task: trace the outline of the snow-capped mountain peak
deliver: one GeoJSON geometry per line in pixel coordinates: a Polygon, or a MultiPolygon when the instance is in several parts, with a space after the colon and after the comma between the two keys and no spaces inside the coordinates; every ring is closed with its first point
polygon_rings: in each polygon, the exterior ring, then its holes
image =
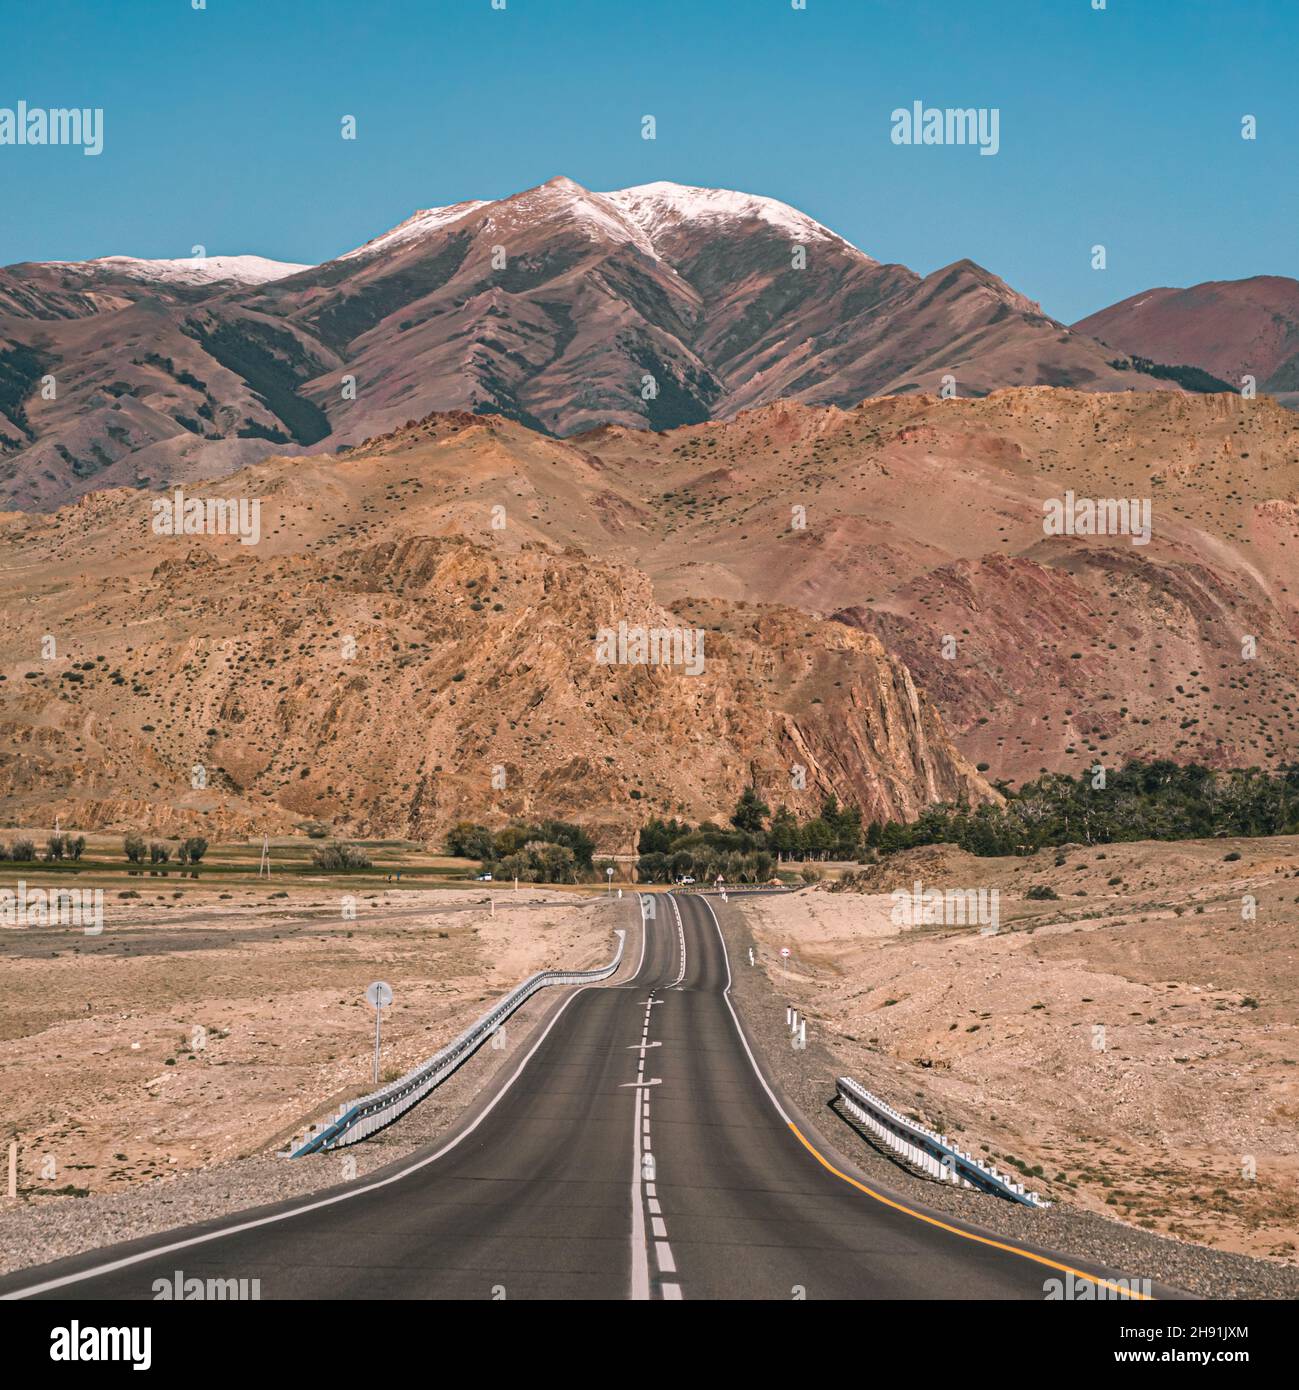
{"type": "Polygon", "coordinates": [[[661,181],[600,194],[643,230],[652,242],[659,236],[687,223],[723,223],[757,219],[767,223],[795,241],[804,242],[827,240],[850,246],[846,240],[795,208],[778,200],[731,190],[696,187],[661,181]]]}
{"type": "Polygon", "coordinates": [[[442,227],[487,205],[484,200],[466,200],[456,204],[420,210],[395,227],[337,258],[343,260],[358,258],[394,248],[420,239],[442,227]]]}
{"type": "Polygon", "coordinates": [[[564,176],[558,176],[537,187],[503,200],[493,215],[494,222],[503,227],[545,221],[559,220],[581,229],[593,240],[605,240],[631,244],[651,259],[658,259],[652,240],[636,220],[628,216],[611,196],[594,192],[564,176]]]}
{"type": "Polygon", "coordinates": [[[170,259],[148,259],[117,255],[98,258],[84,262],[55,263],[90,273],[104,271],[122,274],[141,281],[197,285],[228,281],[248,285],[261,284],[285,278],[311,268],[308,264],[288,263],[253,255],[186,257],[170,259]]]}
{"type": "Polygon", "coordinates": [[[399,225],[338,258],[344,260],[368,256],[418,240],[479,209],[489,208],[484,230],[503,235],[543,223],[564,222],[583,231],[591,239],[630,244],[651,259],[661,260],[658,240],[685,226],[717,227],[760,220],[797,243],[832,242],[851,248],[851,243],[792,206],[775,199],[730,190],[696,187],[662,181],[602,193],[593,191],[565,176],[557,176],[538,186],[496,201],[471,200],[418,212],[399,225]]]}

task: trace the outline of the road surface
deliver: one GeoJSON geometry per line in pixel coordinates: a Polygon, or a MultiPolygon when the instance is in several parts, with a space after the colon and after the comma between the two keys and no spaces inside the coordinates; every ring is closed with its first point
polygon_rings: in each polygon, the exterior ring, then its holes
{"type": "Polygon", "coordinates": [[[81,1256],[0,1279],[4,1297],[151,1299],[156,1279],[258,1279],[262,1299],[777,1299],[1044,1298],[1043,1281],[1088,1267],[1016,1249],[1009,1242],[872,1197],[764,1080],[727,997],[731,966],[711,905],[698,895],[659,895],[632,978],[571,993],[487,1096],[436,1144],[345,1188],[81,1256]]]}

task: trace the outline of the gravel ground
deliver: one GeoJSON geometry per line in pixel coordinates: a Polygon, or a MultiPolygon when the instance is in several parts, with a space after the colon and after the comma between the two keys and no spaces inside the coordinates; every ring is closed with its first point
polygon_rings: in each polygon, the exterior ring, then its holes
{"type": "MultiPolygon", "coordinates": [[[[292,1160],[270,1154],[247,1157],[110,1194],[15,1202],[4,1199],[0,1209],[0,1274],[45,1263],[79,1253],[329,1189],[424,1149],[445,1133],[500,1071],[515,1064],[538,1027],[571,991],[551,988],[530,998],[505,1025],[506,1048],[482,1047],[447,1080],[398,1122],[366,1141],[332,1153],[319,1153],[292,1160]]],[[[635,896],[627,896],[617,908],[618,918],[610,923],[628,930],[621,980],[633,969],[640,955],[639,913],[635,896]]]]}
{"type": "MultiPolygon", "coordinates": [[[[1299,1296],[1299,1269],[1162,1237],[1062,1204],[1036,1211],[997,1197],[944,1185],[913,1172],[847,1122],[834,1107],[837,1076],[847,1074],[825,1043],[810,1029],[805,1050],[795,1051],[785,1025],[785,1000],[760,965],[751,969],[746,962],[752,939],[742,917],[742,900],[723,905],[711,898],[722,925],[733,972],[732,998],[748,1033],[783,1090],[831,1146],[850,1159],[883,1190],[981,1226],[997,1234],[1103,1264],[1132,1278],[1147,1279],[1200,1297],[1215,1299],[1293,1299],[1299,1296]]],[[[854,1079],[888,1100],[887,1085],[859,1072],[854,1079]]]]}

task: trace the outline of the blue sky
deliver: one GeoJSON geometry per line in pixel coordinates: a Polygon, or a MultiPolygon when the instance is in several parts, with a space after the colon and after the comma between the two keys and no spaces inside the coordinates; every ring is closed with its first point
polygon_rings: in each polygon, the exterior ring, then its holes
{"type": "Polygon", "coordinates": [[[1299,100],[1299,4],[1294,0],[1112,0],[1098,13],[1090,0],[812,0],[799,12],[786,0],[510,0],[502,13],[483,0],[211,0],[198,12],[188,0],[45,0],[7,18],[0,60],[0,105],[103,107],[106,149],[95,159],[75,149],[0,146],[0,263],[121,253],[146,256],[249,253],[313,262],[347,250],[424,206],[511,193],[562,172],[597,190],[662,179],[764,193],[793,203],[876,256],[926,272],[968,255],[1067,321],[1149,286],[1269,273],[1299,275],[1299,100]],[[991,159],[968,147],[903,147],[890,142],[890,111],[919,99],[929,105],[999,108],[1001,151],[991,159]],[[1239,138],[1244,113],[1258,117],[1258,140],[1239,138]],[[1107,246],[1108,269],[1090,269],[1092,244],[1107,246]],[[340,139],[343,115],[356,115],[359,139],[340,139]],[[656,116],[657,140],[641,140],[642,115],[656,116]]]}

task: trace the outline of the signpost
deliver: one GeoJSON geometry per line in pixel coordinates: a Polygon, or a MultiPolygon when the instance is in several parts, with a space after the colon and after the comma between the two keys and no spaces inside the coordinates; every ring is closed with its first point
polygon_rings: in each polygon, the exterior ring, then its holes
{"type": "Polygon", "coordinates": [[[608,881],[608,891],[611,896],[612,893],[612,880],[614,873],[614,866],[608,866],[605,871],[608,881]]]}
{"type": "Polygon", "coordinates": [[[391,1004],[393,1000],[393,990],[387,982],[375,981],[366,989],[365,998],[375,1009],[375,1045],[373,1071],[373,1084],[378,1087],[380,1072],[381,1014],[382,1008],[391,1004]]]}

